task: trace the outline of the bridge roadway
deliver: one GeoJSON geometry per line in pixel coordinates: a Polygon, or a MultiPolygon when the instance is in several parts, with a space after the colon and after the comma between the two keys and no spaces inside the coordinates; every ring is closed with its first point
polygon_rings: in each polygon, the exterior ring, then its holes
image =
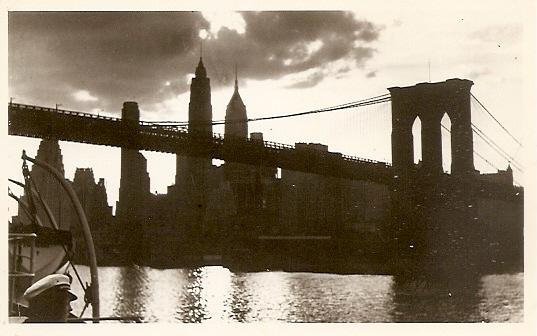
{"type": "Polygon", "coordinates": [[[219,134],[215,134],[211,137],[204,137],[190,133],[185,129],[159,125],[148,122],[138,122],[80,112],[62,110],[38,106],[10,103],[8,107],[8,133],[12,135],[50,139],[133,149],[177,154],[186,156],[209,157],[226,161],[260,166],[277,167],[284,169],[348,179],[369,181],[389,185],[393,179],[392,167],[386,163],[330,152],[299,148],[292,146],[273,142],[250,139],[225,138],[219,134]]]}

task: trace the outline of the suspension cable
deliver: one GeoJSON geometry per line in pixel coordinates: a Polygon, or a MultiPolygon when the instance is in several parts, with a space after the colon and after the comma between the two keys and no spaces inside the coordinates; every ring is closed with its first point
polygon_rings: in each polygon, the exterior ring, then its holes
{"type": "MultiPolygon", "coordinates": [[[[324,108],[317,109],[303,112],[293,113],[275,116],[271,116],[246,119],[246,122],[250,122],[266,120],[279,119],[327,112],[365,106],[387,102],[391,100],[390,94],[384,94],[365,99],[324,108]]],[[[188,125],[188,121],[145,121],[143,122],[157,126],[163,124],[177,126],[188,125]]],[[[214,120],[210,122],[194,123],[197,125],[210,125],[208,124],[217,125],[226,124],[237,122],[245,122],[243,121],[227,121],[222,119],[220,120],[214,120]]]]}
{"type": "Polygon", "coordinates": [[[489,115],[507,134],[511,136],[511,137],[515,142],[521,146],[523,146],[521,142],[508,131],[492,114],[472,93],[471,92],[471,95],[479,104],[489,115]]]}
{"type": "Polygon", "coordinates": [[[474,124],[471,124],[474,132],[477,135],[494,150],[503,157],[509,161],[507,162],[513,163],[513,166],[519,166],[518,169],[522,170],[522,165],[504,150],[489,137],[480,129],[474,124]]]}
{"type": "MultiPolygon", "coordinates": [[[[473,148],[473,153],[474,153],[480,158],[492,167],[497,170],[501,170],[498,168],[484,157],[475,150],[473,148]]],[[[451,133],[450,129],[449,129],[445,126],[442,124],[441,123],[441,127],[448,132],[451,133]]]]}

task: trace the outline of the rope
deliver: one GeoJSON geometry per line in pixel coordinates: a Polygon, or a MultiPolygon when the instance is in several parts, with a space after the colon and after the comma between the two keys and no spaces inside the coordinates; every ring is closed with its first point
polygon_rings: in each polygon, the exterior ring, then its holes
{"type": "MultiPolygon", "coordinates": [[[[68,261],[74,271],[77,278],[81,286],[85,291],[86,289],[79,274],[72,261],[73,256],[67,248],[66,245],[62,244],[62,247],[66,255],[68,261]]],[[[30,188],[31,190],[32,186],[38,196],[38,198],[42,199],[40,192],[34,180],[33,179],[29,179],[29,180],[31,184],[30,188]]],[[[61,228],[57,227],[55,228],[58,230],[61,228]]],[[[53,224],[51,221],[51,225],[53,224]]]]}
{"type": "MultiPolygon", "coordinates": [[[[32,186],[35,191],[39,199],[41,196],[40,192],[36,185],[34,180],[30,178],[30,174],[29,171],[24,173],[23,174],[26,180],[26,175],[28,175],[27,184],[29,181],[29,187],[26,187],[26,185],[20,182],[16,181],[12,179],[8,179],[8,181],[20,186],[24,188],[27,195],[28,199],[33,201],[33,195],[30,195],[32,191],[32,186]]],[[[72,262],[72,256],[69,252],[66,246],[62,243],[62,247],[65,253],[69,264],[73,269],[78,280],[82,288],[86,290],[80,275],[72,262]]],[[[26,161],[24,159],[24,165],[26,165],[26,161]]],[[[11,191],[8,187],[8,193],[11,191]]],[[[27,165],[25,170],[28,170],[27,165]]],[[[58,230],[60,228],[54,227],[58,230]]],[[[37,209],[33,209],[36,211],[37,213],[37,209]]],[[[35,202],[34,205],[35,208],[35,202]]]]}

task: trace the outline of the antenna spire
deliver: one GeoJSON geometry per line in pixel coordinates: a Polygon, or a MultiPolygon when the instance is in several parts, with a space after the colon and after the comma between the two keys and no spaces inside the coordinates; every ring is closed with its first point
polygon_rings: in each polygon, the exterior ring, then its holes
{"type": "Polygon", "coordinates": [[[428,60],[428,70],[429,80],[429,84],[431,81],[431,66],[430,57],[428,60]]]}
{"type": "Polygon", "coordinates": [[[238,81],[237,68],[237,64],[235,61],[235,67],[234,65],[235,69],[235,90],[238,90],[238,81]]]}
{"type": "Polygon", "coordinates": [[[202,59],[203,47],[202,42],[203,44],[203,39],[200,39],[200,59],[202,59]]]}

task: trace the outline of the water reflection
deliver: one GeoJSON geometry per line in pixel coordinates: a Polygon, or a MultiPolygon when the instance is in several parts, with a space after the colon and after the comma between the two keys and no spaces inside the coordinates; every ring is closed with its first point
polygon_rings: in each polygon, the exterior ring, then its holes
{"type": "Polygon", "coordinates": [[[480,301],[480,277],[461,277],[456,280],[449,281],[440,279],[411,279],[401,276],[395,276],[392,284],[393,302],[393,309],[391,313],[392,320],[398,322],[475,322],[480,321],[479,305],[480,301]]]}
{"type": "MultiPolygon", "coordinates": [[[[213,321],[236,322],[278,321],[285,322],[513,322],[523,322],[523,273],[484,276],[451,283],[444,281],[418,282],[398,277],[375,275],[347,275],[277,272],[233,273],[223,267],[207,267],[195,269],[176,269],[162,270],[145,267],[107,267],[99,269],[102,316],[139,315],[147,322],[170,322],[209,323],[213,321]]],[[[79,267],[82,277],[88,279],[90,270],[86,267],[79,267]]],[[[79,310],[84,303],[77,299],[74,310],[79,310]]],[[[81,288],[73,286],[79,297],[84,297],[81,288]]],[[[91,316],[90,310],[84,316],[91,316]]]]}
{"type": "Polygon", "coordinates": [[[344,275],[299,273],[291,275],[290,290],[294,295],[294,299],[291,304],[290,321],[297,322],[386,322],[386,318],[391,307],[390,286],[392,277],[365,275],[344,275]]]}
{"type": "Polygon", "coordinates": [[[225,303],[227,310],[229,310],[228,317],[238,322],[247,322],[248,320],[247,316],[251,313],[251,308],[250,303],[252,299],[252,295],[250,291],[247,283],[248,279],[247,275],[243,273],[233,274],[231,277],[231,291],[229,297],[225,303]]]}
{"type": "Polygon", "coordinates": [[[495,321],[496,322],[523,322],[524,318],[524,289],[523,291],[524,275],[522,272],[517,274],[488,275],[481,278],[481,287],[479,295],[481,299],[479,304],[479,308],[481,319],[487,322],[495,321]]]}
{"type": "Polygon", "coordinates": [[[163,270],[150,268],[147,270],[148,278],[148,282],[150,283],[149,290],[146,301],[147,307],[147,316],[146,320],[152,322],[160,322],[173,323],[181,320],[179,313],[182,309],[178,298],[182,296],[187,283],[186,278],[186,271],[179,269],[167,269],[163,270]]]}
{"type": "Polygon", "coordinates": [[[278,272],[259,272],[257,273],[245,273],[245,296],[250,298],[250,312],[248,315],[249,321],[289,321],[289,312],[291,304],[294,300],[294,294],[289,287],[289,275],[292,273],[278,272]]]}
{"type": "Polygon", "coordinates": [[[202,296],[203,285],[202,278],[203,271],[200,267],[195,269],[186,271],[186,283],[183,287],[182,295],[180,298],[180,307],[178,313],[179,318],[181,322],[199,323],[208,318],[207,316],[206,303],[206,298],[202,296]]]}
{"type": "Polygon", "coordinates": [[[115,293],[113,305],[113,312],[114,316],[138,316],[146,319],[146,298],[149,292],[150,284],[148,281],[146,269],[145,267],[133,266],[131,267],[124,267],[120,268],[117,281],[118,285],[115,293]]]}
{"type": "Polygon", "coordinates": [[[202,275],[202,297],[206,299],[207,322],[215,322],[229,319],[226,309],[225,303],[231,290],[231,272],[227,269],[220,266],[212,266],[208,267],[204,267],[202,275]]]}

